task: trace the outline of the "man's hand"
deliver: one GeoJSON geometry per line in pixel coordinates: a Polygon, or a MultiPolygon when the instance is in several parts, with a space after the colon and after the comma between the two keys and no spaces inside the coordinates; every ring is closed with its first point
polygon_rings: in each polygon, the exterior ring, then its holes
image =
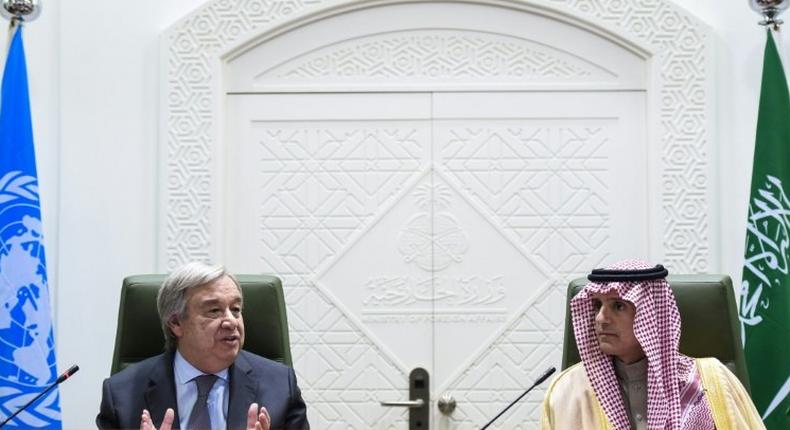
{"type": "MultiPolygon", "coordinates": [[[[148,410],[144,409],[142,413],[141,418],[140,430],[157,430],[155,427],[148,410]]],[[[168,408],[165,413],[164,417],[159,430],[171,430],[172,424],[174,420],[174,411],[172,408],[168,408]]]]}
{"type": "MultiPolygon", "coordinates": [[[[252,403],[248,410],[246,430],[269,430],[270,426],[270,418],[268,412],[265,407],[262,406],[259,408],[257,403],[252,403]]],[[[159,430],[165,430],[164,428],[159,430]]]]}

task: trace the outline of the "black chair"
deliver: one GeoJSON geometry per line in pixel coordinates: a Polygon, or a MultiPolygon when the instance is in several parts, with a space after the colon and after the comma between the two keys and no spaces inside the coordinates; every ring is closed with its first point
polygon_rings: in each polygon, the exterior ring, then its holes
{"type": "MultiPolygon", "coordinates": [[[[739,319],[731,279],[723,275],[674,275],[666,277],[675,296],[681,318],[681,329],[680,350],[683,354],[693,357],[716,357],[736,375],[748,392],[749,388],[748,375],[741,341],[739,319]]],[[[578,278],[568,285],[562,364],[563,370],[580,361],[580,359],[572,326],[570,310],[570,301],[588,282],[586,278],[578,278]]]]}
{"type": "MultiPolygon", "coordinates": [[[[131,364],[162,353],[164,349],[165,340],[161,327],[156,305],[156,295],[166,275],[137,275],[126,277],[123,281],[118,318],[117,332],[111,370],[112,375],[131,364]]],[[[244,349],[290,366],[292,362],[284,297],[280,278],[268,275],[236,275],[237,279],[241,285],[244,301],[243,315],[245,326],[245,338],[244,349]]]]}

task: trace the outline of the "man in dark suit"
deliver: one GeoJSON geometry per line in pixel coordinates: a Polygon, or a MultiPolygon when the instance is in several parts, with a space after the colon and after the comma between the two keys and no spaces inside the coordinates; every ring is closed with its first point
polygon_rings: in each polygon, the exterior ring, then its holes
{"type": "Polygon", "coordinates": [[[199,263],[190,263],[176,270],[165,280],[157,298],[157,307],[167,342],[167,352],[133,365],[104,381],[102,402],[96,422],[100,429],[126,429],[167,430],[174,429],[199,430],[214,429],[296,430],[309,429],[305,406],[292,368],[242,350],[244,335],[241,288],[235,278],[222,267],[209,266],[199,263]]]}

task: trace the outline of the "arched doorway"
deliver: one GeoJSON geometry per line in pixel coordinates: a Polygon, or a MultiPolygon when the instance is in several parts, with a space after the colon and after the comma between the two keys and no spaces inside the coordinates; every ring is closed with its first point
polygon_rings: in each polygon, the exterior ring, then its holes
{"type": "MultiPolygon", "coordinates": [[[[404,399],[409,371],[418,365],[431,373],[432,400],[451,391],[459,406],[451,416],[442,415],[431,405],[433,428],[479,427],[548,365],[559,362],[565,283],[604,260],[626,255],[660,256],[667,237],[660,220],[650,216],[662,204],[661,175],[649,131],[659,92],[651,78],[657,64],[648,49],[625,42],[581,21],[507,3],[479,4],[456,2],[376,3],[318,13],[256,37],[226,54],[213,72],[221,77],[221,113],[212,162],[214,182],[201,191],[213,196],[213,246],[204,251],[239,272],[270,271],[282,276],[287,286],[294,356],[315,426],[405,427],[405,411],[380,407],[378,401],[404,399]]],[[[534,427],[540,394],[536,393],[501,425],[534,427]]],[[[184,154],[171,159],[192,160],[184,154]]]]}

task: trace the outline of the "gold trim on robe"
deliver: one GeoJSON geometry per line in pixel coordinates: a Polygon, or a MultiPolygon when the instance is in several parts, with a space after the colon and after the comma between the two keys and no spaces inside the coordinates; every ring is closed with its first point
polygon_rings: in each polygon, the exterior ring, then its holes
{"type": "MultiPolygon", "coordinates": [[[[571,430],[588,429],[613,430],[593,390],[583,366],[578,363],[564,371],[553,380],[548,389],[542,405],[541,422],[541,430],[571,430]]],[[[738,379],[718,360],[714,358],[695,359],[695,363],[700,376],[705,395],[717,430],[741,429],[764,430],[765,427],[749,396],[738,379]]]]}

